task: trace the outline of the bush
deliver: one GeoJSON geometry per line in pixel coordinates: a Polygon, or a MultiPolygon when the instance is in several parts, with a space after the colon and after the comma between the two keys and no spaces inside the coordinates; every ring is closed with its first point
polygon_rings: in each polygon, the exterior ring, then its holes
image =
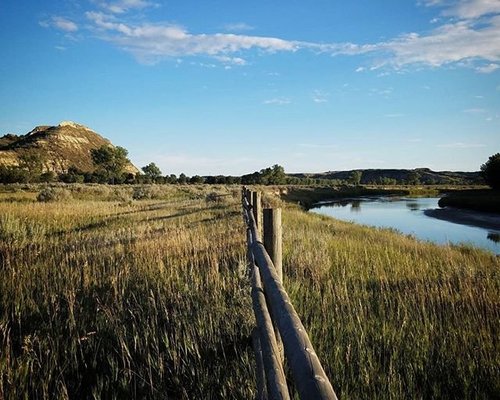
{"type": "Polygon", "coordinates": [[[138,186],[140,187],[135,187],[133,192],[132,197],[135,200],[140,200],[149,199],[152,197],[151,188],[150,186],[138,186]]]}
{"type": "Polygon", "coordinates": [[[37,197],[37,201],[42,202],[50,202],[63,201],[70,200],[72,197],[71,192],[63,188],[45,187],[39,193],[37,197]]]}
{"type": "Polygon", "coordinates": [[[489,157],[488,161],[480,167],[483,176],[487,184],[494,189],[500,189],[500,153],[497,153],[489,157]]]}

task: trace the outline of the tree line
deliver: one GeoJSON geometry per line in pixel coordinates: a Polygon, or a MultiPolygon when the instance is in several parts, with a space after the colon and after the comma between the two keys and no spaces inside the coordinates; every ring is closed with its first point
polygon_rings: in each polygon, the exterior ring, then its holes
{"type": "MultiPolygon", "coordinates": [[[[398,179],[381,176],[369,182],[363,178],[363,171],[359,170],[352,171],[345,179],[315,178],[290,176],[286,174],[284,168],[278,164],[241,176],[227,176],[223,175],[209,176],[194,175],[190,177],[183,173],[178,176],[174,174],[164,175],[159,167],[153,162],[141,168],[142,173],[134,174],[126,171],[126,166],[130,164],[126,148],[103,145],[99,148],[91,150],[91,158],[94,167],[93,171],[83,171],[74,166],[70,166],[65,172],[57,174],[52,171],[44,171],[44,158],[39,151],[31,149],[21,154],[18,166],[6,166],[0,165],[0,183],[62,182],[69,183],[135,184],[149,183],[164,184],[211,184],[276,185],[360,185],[361,183],[379,185],[408,185],[433,184],[438,182],[422,181],[418,170],[409,171],[405,179],[398,179]]],[[[487,162],[481,166],[482,175],[486,182],[494,188],[499,188],[500,164],[500,152],[489,158],[487,162]]],[[[460,185],[464,182],[454,182],[460,185]]]]}

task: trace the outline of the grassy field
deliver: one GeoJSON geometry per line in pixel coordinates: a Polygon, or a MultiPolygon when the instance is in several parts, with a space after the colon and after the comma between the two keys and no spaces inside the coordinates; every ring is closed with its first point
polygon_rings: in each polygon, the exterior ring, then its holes
{"type": "MultiPolygon", "coordinates": [[[[171,398],[175,399],[252,398],[255,393],[253,355],[249,338],[253,325],[249,284],[245,276],[245,232],[241,218],[239,187],[169,186],[142,188],[94,186],[77,186],[58,190],[57,202],[36,202],[37,192],[6,187],[0,197],[0,398],[171,398]],[[215,190],[221,197],[208,195],[215,190]]],[[[285,284],[340,398],[346,399],[500,398],[500,262],[494,255],[469,247],[438,247],[391,231],[362,227],[302,211],[298,206],[284,204],[273,192],[264,197],[265,203],[283,206],[285,284]]]]}
{"type": "Polygon", "coordinates": [[[51,203],[28,202],[37,195],[24,192],[6,193],[0,207],[0,398],[12,399],[29,398],[184,398],[250,398],[253,393],[253,355],[248,338],[253,326],[248,285],[244,275],[244,232],[240,211],[239,192],[236,188],[236,197],[226,188],[215,189],[223,196],[219,201],[206,201],[207,188],[180,189],[167,187],[156,191],[154,200],[128,201],[131,189],[119,189],[74,187],[66,201],[51,203]]]}

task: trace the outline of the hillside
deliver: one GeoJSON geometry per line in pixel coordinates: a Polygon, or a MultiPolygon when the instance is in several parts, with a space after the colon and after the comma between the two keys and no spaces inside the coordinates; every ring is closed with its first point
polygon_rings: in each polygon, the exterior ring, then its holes
{"type": "MultiPolygon", "coordinates": [[[[484,183],[479,172],[463,172],[441,171],[433,171],[427,168],[418,168],[413,170],[407,169],[363,169],[355,170],[362,172],[361,179],[362,184],[378,183],[384,179],[394,180],[398,183],[403,183],[416,176],[420,184],[480,184],[484,183]]],[[[332,171],[321,173],[304,173],[288,174],[291,176],[301,178],[326,179],[337,180],[348,180],[354,170],[347,171],[332,171]]]]}
{"type": "MultiPolygon", "coordinates": [[[[83,171],[94,171],[94,166],[91,157],[91,150],[105,145],[114,146],[111,142],[92,130],[82,125],[69,121],[65,121],[56,126],[38,126],[25,135],[18,136],[10,134],[0,137],[0,165],[11,166],[19,166],[19,157],[26,152],[35,152],[40,154],[44,161],[44,170],[59,173],[66,172],[70,166],[74,166],[83,171]]],[[[136,174],[140,171],[131,163],[125,166],[125,172],[136,174]]]]}

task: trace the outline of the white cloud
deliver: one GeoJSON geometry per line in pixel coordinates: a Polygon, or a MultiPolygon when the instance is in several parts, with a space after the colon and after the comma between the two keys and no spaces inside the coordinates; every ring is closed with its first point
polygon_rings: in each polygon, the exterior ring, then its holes
{"type": "Polygon", "coordinates": [[[118,0],[116,1],[97,1],[97,4],[102,8],[109,12],[116,14],[122,14],[127,12],[133,9],[142,9],[159,6],[157,4],[149,1],[143,0],[118,0]]]}
{"type": "Polygon", "coordinates": [[[498,69],[500,68],[500,66],[499,64],[491,63],[486,65],[476,67],[475,70],[480,73],[484,73],[487,74],[493,72],[498,69]]]}
{"type": "Polygon", "coordinates": [[[49,20],[39,21],[39,25],[45,28],[53,27],[54,28],[68,33],[72,33],[78,31],[79,27],[76,23],[64,17],[57,16],[53,16],[49,20]]]}
{"type": "MultiPolygon", "coordinates": [[[[349,43],[337,43],[323,44],[269,37],[230,33],[192,33],[182,26],[165,23],[132,23],[126,16],[128,11],[143,9],[158,5],[149,0],[92,0],[108,13],[92,11],[85,13],[92,30],[101,38],[132,54],[140,61],[146,63],[154,63],[169,57],[203,56],[214,57],[227,66],[246,64],[241,53],[256,50],[267,53],[307,50],[317,54],[329,54],[333,56],[348,55],[366,55],[375,60],[369,70],[384,68],[404,69],[411,66],[426,67],[458,66],[472,68],[481,73],[490,73],[500,68],[500,0],[462,0],[453,4],[445,0],[423,0],[423,4],[430,6],[441,6],[444,14],[459,18],[441,25],[426,33],[408,33],[383,42],[363,44],[349,43]],[[482,15],[480,20],[474,19],[482,15]]],[[[41,26],[51,26],[70,33],[79,29],[76,23],[61,17],[54,17],[49,21],[41,22],[41,26]]],[[[225,25],[225,29],[237,32],[253,28],[242,22],[225,25]]],[[[357,73],[368,69],[365,67],[358,67],[357,73]]]]}
{"type": "Polygon", "coordinates": [[[229,65],[243,66],[247,64],[246,60],[240,57],[219,56],[218,56],[214,58],[221,62],[229,65]]]}
{"type": "Polygon", "coordinates": [[[270,105],[286,105],[291,103],[291,100],[288,98],[281,97],[279,98],[274,98],[263,101],[263,104],[270,105]]]}
{"type": "Polygon", "coordinates": [[[471,22],[462,21],[441,26],[427,35],[422,36],[416,33],[407,34],[391,41],[376,45],[378,51],[387,51],[390,55],[381,65],[389,64],[397,67],[401,67],[411,64],[419,64],[436,67],[463,61],[480,59],[495,62],[500,61],[500,16],[491,19],[490,23],[477,27],[471,22]]]}
{"type": "Polygon", "coordinates": [[[478,18],[487,14],[500,13],[500,1],[496,0],[461,0],[455,5],[449,8],[443,12],[443,15],[456,17],[464,19],[469,19],[478,18]]]}
{"type": "MultiPolygon", "coordinates": [[[[254,48],[269,52],[284,51],[294,51],[300,48],[298,43],[270,37],[265,37],[229,34],[192,34],[182,27],[168,24],[145,24],[134,26],[119,22],[102,13],[96,12],[86,12],[87,18],[104,34],[103,38],[130,52],[140,60],[153,62],[166,57],[175,57],[201,55],[216,56],[224,55],[254,48]]],[[[241,58],[235,58],[241,63],[241,58]]]]}
{"type": "Polygon", "coordinates": [[[429,7],[440,7],[445,9],[440,13],[444,16],[455,17],[463,19],[470,19],[477,18],[489,14],[500,13],[500,2],[497,0],[422,0],[418,3],[429,7]]]}

